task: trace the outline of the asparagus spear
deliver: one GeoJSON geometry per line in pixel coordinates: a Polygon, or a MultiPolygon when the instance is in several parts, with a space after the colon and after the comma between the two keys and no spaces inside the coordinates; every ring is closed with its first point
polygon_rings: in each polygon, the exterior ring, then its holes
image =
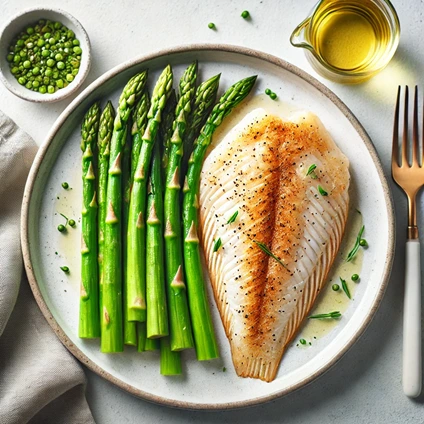
{"type": "Polygon", "coordinates": [[[147,337],[147,323],[145,322],[138,322],[136,323],[138,330],[138,344],[137,348],[138,352],[141,352],[158,350],[160,346],[159,342],[160,338],[153,338],[151,339],[147,337]]]}
{"type": "Polygon", "coordinates": [[[146,222],[146,290],[147,312],[147,338],[155,338],[169,335],[168,322],[168,318],[165,285],[164,258],[163,223],[163,192],[161,159],[159,143],[155,143],[150,175],[147,205],[147,210],[148,216],[146,222]]]}
{"type": "MultiPolygon", "coordinates": [[[[132,113],[132,118],[133,124],[131,130],[131,139],[125,144],[123,160],[124,203],[123,238],[123,263],[127,264],[127,234],[130,196],[136,164],[137,162],[142,140],[142,135],[145,129],[147,121],[147,114],[150,100],[147,92],[145,90],[132,113]]],[[[124,287],[123,285],[124,306],[123,310],[124,328],[124,343],[130,345],[137,345],[137,329],[136,322],[129,320],[126,307],[127,303],[127,275],[126,268],[124,265],[123,269],[124,287]]]]}
{"type": "Polygon", "coordinates": [[[147,77],[147,70],[132,77],[124,88],[119,100],[117,114],[115,120],[110,149],[110,165],[108,173],[106,202],[107,206],[107,213],[105,221],[105,231],[103,267],[103,291],[101,309],[101,352],[121,352],[123,348],[122,319],[122,213],[122,170],[121,165],[122,153],[125,142],[127,123],[133,108],[143,92],[147,77]]]}
{"type": "Polygon", "coordinates": [[[193,144],[212,109],[215,101],[219,85],[220,75],[219,74],[212,77],[198,86],[196,92],[194,104],[188,120],[188,128],[186,132],[186,136],[184,137],[183,146],[184,153],[181,168],[181,176],[184,177],[187,171],[188,161],[193,149],[193,144]]]}
{"type": "Polygon", "coordinates": [[[101,304],[102,295],[103,273],[103,258],[104,240],[106,209],[106,199],[107,177],[109,164],[110,146],[110,141],[112,136],[115,113],[111,102],[109,100],[100,117],[100,122],[98,136],[98,197],[98,260],[99,282],[99,304],[101,304]]]}
{"type": "Polygon", "coordinates": [[[163,110],[172,89],[172,83],[173,77],[171,67],[167,66],[160,76],[153,91],[151,105],[148,114],[148,123],[142,138],[142,144],[134,176],[133,186],[131,191],[129,215],[128,230],[127,229],[128,239],[127,272],[128,279],[127,292],[128,300],[127,305],[128,319],[137,320],[141,322],[146,320],[146,299],[145,288],[146,280],[145,231],[144,220],[146,208],[146,183],[152,151],[161,120],[163,110]]]}
{"type": "Polygon", "coordinates": [[[175,118],[173,124],[173,131],[169,153],[169,162],[167,167],[164,206],[164,216],[166,224],[165,236],[167,285],[169,307],[170,329],[170,344],[172,350],[177,351],[193,347],[193,341],[183,269],[183,262],[181,228],[180,193],[180,168],[183,151],[183,141],[186,129],[186,123],[191,110],[191,105],[194,98],[197,75],[197,61],[187,68],[180,81],[180,98],[175,110],[175,118]]]}
{"type": "Polygon", "coordinates": [[[82,228],[81,265],[80,311],[79,318],[79,337],[84,338],[94,338],[100,336],[99,317],[98,289],[97,236],[97,216],[96,185],[94,167],[94,157],[93,153],[95,149],[98,130],[100,113],[99,105],[96,101],[90,108],[86,114],[83,121],[81,131],[82,168],[83,190],[82,228]]]}
{"type": "Polygon", "coordinates": [[[172,135],[172,126],[174,118],[174,112],[177,102],[176,94],[174,89],[173,89],[168,100],[163,113],[163,117],[159,132],[160,138],[162,141],[162,160],[163,176],[166,180],[166,172],[168,165],[169,151],[171,142],[170,142],[172,135]]]}
{"type": "Polygon", "coordinates": [[[178,375],[182,374],[181,356],[181,352],[177,351],[171,351],[170,337],[164,337],[160,339],[160,373],[163,375],[167,375],[169,376],[174,375],[178,375]]]}
{"type": "Polygon", "coordinates": [[[238,82],[229,88],[214,107],[196,141],[196,146],[193,152],[193,158],[189,166],[184,186],[183,216],[184,232],[184,261],[186,270],[187,290],[197,356],[200,361],[218,357],[218,350],[213,328],[204,282],[200,253],[198,233],[198,206],[199,184],[202,165],[206,151],[211,142],[213,133],[223,120],[250,92],[256,80],[256,75],[238,82]]]}

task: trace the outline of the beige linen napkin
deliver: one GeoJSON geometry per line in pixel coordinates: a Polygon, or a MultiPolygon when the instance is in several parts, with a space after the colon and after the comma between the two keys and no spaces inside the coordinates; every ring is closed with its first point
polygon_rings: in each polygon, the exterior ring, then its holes
{"type": "Polygon", "coordinates": [[[15,123],[0,111],[0,424],[48,423],[61,424],[95,423],[93,419],[84,395],[85,383],[84,373],[77,362],[59,341],[41,313],[36,304],[23,271],[20,243],[20,210],[24,186],[28,172],[36,151],[36,146],[29,136],[18,128],[15,123]]]}

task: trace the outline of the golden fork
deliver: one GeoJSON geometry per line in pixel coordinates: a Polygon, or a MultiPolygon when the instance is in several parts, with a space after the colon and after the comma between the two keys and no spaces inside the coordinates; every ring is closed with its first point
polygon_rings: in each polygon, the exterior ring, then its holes
{"type": "Polygon", "coordinates": [[[420,249],[416,212],[416,195],[424,184],[424,172],[423,155],[420,151],[418,137],[418,90],[416,85],[415,89],[413,119],[412,142],[412,161],[408,161],[408,106],[409,98],[407,85],[405,89],[403,132],[401,150],[401,160],[399,164],[399,115],[401,87],[399,85],[395,112],[393,136],[392,157],[392,175],[394,180],[404,191],[408,199],[408,223],[406,249],[405,280],[403,323],[403,370],[402,381],[404,393],[410,397],[418,397],[421,391],[422,381],[421,332],[421,282],[420,249]]]}

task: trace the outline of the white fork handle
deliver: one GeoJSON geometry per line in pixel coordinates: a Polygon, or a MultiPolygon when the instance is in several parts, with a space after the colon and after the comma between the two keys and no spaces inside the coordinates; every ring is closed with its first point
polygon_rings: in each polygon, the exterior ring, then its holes
{"type": "Polygon", "coordinates": [[[417,397],[421,393],[422,381],[421,331],[421,277],[420,254],[420,244],[418,239],[416,240],[408,240],[406,243],[406,270],[405,279],[403,337],[403,389],[405,394],[409,397],[417,397]]]}

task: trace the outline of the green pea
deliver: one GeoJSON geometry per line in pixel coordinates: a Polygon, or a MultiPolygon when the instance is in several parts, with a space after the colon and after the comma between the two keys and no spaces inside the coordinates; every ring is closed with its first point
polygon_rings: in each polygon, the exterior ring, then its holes
{"type": "Polygon", "coordinates": [[[58,48],[54,45],[50,45],[52,46],[50,48],[52,52],[56,51],[57,49],[58,48]]]}
{"type": "Polygon", "coordinates": [[[357,274],[353,274],[351,277],[352,281],[358,281],[359,279],[359,275],[357,274]]]}
{"type": "Polygon", "coordinates": [[[47,66],[52,67],[54,66],[56,62],[52,59],[48,59],[47,62],[47,66]]]}
{"type": "Polygon", "coordinates": [[[360,239],[359,244],[361,245],[359,246],[366,247],[368,246],[367,240],[366,242],[366,239],[360,239]]]}
{"type": "Polygon", "coordinates": [[[49,85],[48,88],[48,93],[52,94],[53,92],[54,94],[55,90],[53,86],[51,85],[49,85]]]}
{"type": "Polygon", "coordinates": [[[15,55],[13,61],[14,59],[14,63],[18,63],[22,60],[21,59],[20,55],[15,55]]]}
{"type": "Polygon", "coordinates": [[[50,81],[50,78],[48,77],[44,77],[43,80],[43,84],[45,85],[49,85],[50,81]]]}
{"type": "Polygon", "coordinates": [[[62,24],[59,22],[55,22],[54,24],[54,28],[57,29],[58,29],[62,28],[62,24]]]}
{"type": "Polygon", "coordinates": [[[39,40],[38,38],[37,45],[39,47],[43,47],[45,45],[45,41],[41,38],[39,40]]]}
{"type": "Polygon", "coordinates": [[[32,27],[28,27],[26,30],[26,31],[28,35],[32,35],[34,33],[34,29],[32,27]]]}
{"type": "Polygon", "coordinates": [[[48,57],[50,55],[50,51],[46,49],[44,50],[43,50],[41,54],[42,54],[43,57],[48,57]]]}
{"type": "Polygon", "coordinates": [[[22,59],[25,59],[28,55],[27,56],[27,51],[26,49],[22,49],[20,52],[20,55],[22,59]]]}
{"type": "Polygon", "coordinates": [[[24,77],[20,77],[18,80],[19,84],[24,85],[26,84],[26,78],[24,77]]]}
{"type": "Polygon", "coordinates": [[[334,291],[338,291],[340,288],[338,284],[333,284],[332,286],[332,290],[334,291]]]}
{"type": "Polygon", "coordinates": [[[75,227],[76,223],[75,220],[71,219],[69,220],[69,224],[71,227],[75,227]]]}
{"type": "Polygon", "coordinates": [[[60,89],[64,87],[64,84],[62,79],[58,79],[56,82],[56,86],[60,89]]]}
{"type": "Polygon", "coordinates": [[[52,45],[56,44],[56,42],[55,38],[51,37],[48,41],[50,45],[52,45]]]}
{"type": "Polygon", "coordinates": [[[39,83],[37,80],[33,81],[32,84],[33,88],[38,88],[40,84],[39,83]]]}
{"type": "Polygon", "coordinates": [[[66,75],[66,79],[68,82],[72,82],[74,80],[74,76],[72,74],[68,74],[66,75]]]}
{"type": "Polygon", "coordinates": [[[32,49],[34,46],[35,45],[31,42],[28,42],[26,45],[26,46],[28,49],[32,49]]]}
{"type": "Polygon", "coordinates": [[[62,54],[58,53],[55,55],[55,60],[60,61],[64,60],[63,59],[63,58],[62,54]]]}
{"type": "Polygon", "coordinates": [[[80,65],[80,61],[76,60],[77,59],[72,59],[70,62],[73,68],[78,68],[80,65]]]}
{"type": "Polygon", "coordinates": [[[272,92],[271,93],[270,95],[269,95],[272,100],[275,100],[277,97],[276,93],[272,92]]]}
{"type": "Polygon", "coordinates": [[[57,65],[57,68],[61,70],[65,68],[65,66],[64,62],[60,61],[58,61],[56,67],[57,65]]]}
{"type": "Polygon", "coordinates": [[[79,54],[83,53],[82,52],[82,49],[78,46],[77,46],[73,48],[74,53],[79,54]]]}
{"type": "Polygon", "coordinates": [[[46,69],[45,73],[43,74],[47,77],[51,77],[53,75],[53,71],[50,69],[46,69]]]}
{"type": "Polygon", "coordinates": [[[35,66],[32,71],[33,75],[38,75],[40,72],[40,68],[37,66],[35,66]]]}
{"type": "Polygon", "coordinates": [[[44,37],[45,40],[48,40],[51,36],[50,32],[46,32],[43,37],[44,37]]]}
{"type": "Polygon", "coordinates": [[[241,13],[241,17],[245,18],[243,19],[248,19],[250,15],[250,13],[246,10],[245,10],[241,13]]]}
{"type": "Polygon", "coordinates": [[[211,21],[208,25],[208,28],[211,29],[215,29],[216,27],[214,23],[212,22],[211,21]]]}
{"type": "Polygon", "coordinates": [[[24,45],[25,41],[23,39],[19,39],[21,40],[18,40],[16,44],[18,44],[16,45],[22,47],[24,45]]]}
{"type": "Polygon", "coordinates": [[[73,69],[72,71],[72,75],[75,76],[78,74],[79,70],[80,69],[73,69]]]}
{"type": "Polygon", "coordinates": [[[50,44],[46,43],[45,46],[46,49],[50,49],[50,44]]]}
{"type": "Polygon", "coordinates": [[[53,74],[53,78],[55,79],[59,78],[59,72],[58,71],[54,71],[53,74]]]}
{"type": "Polygon", "coordinates": [[[7,60],[8,62],[12,62],[13,60],[13,55],[12,54],[8,54],[7,56],[7,60]]]}
{"type": "Polygon", "coordinates": [[[68,41],[67,40],[64,44],[64,47],[67,48],[71,48],[72,46],[72,42],[68,41]]]}
{"type": "Polygon", "coordinates": [[[272,92],[268,87],[266,90],[265,88],[265,93],[266,95],[270,95],[272,92]]]}
{"type": "Polygon", "coordinates": [[[45,85],[43,85],[39,88],[39,92],[42,94],[45,94],[47,90],[45,85]]]}
{"type": "Polygon", "coordinates": [[[68,30],[67,34],[67,38],[70,39],[76,38],[75,37],[75,35],[73,31],[72,30],[68,30]]]}
{"type": "Polygon", "coordinates": [[[14,67],[11,69],[11,73],[15,75],[19,72],[19,68],[18,67],[14,67]]]}
{"type": "Polygon", "coordinates": [[[74,46],[79,46],[80,44],[79,40],[78,39],[74,39],[72,43],[73,43],[74,46]]]}
{"type": "Polygon", "coordinates": [[[28,69],[29,67],[30,69],[31,63],[31,62],[27,60],[23,63],[24,68],[28,69]]]}

